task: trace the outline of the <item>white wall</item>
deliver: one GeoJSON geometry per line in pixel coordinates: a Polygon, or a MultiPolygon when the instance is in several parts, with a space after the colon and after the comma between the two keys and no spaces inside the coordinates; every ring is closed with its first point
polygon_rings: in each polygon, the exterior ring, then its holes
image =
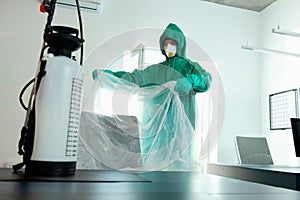
{"type": "MultiPolygon", "coordinates": [[[[131,0],[124,1],[114,0],[103,0],[103,12],[98,14],[86,12],[82,13],[85,33],[85,55],[91,53],[98,45],[114,35],[134,29],[147,27],[164,28],[170,22],[174,22],[182,28],[186,35],[202,47],[214,62],[218,64],[225,91],[226,101],[226,117],[219,143],[219,162],[236,162],[233,139],[234,135],[261,135],[260,100],[260,56],[256,54],[250,54],[240,49],[240,45],[247,42],[254,43],[259,43],[260,14],[255,12],[215,5],[197,0],[184,1],[176,0],[153,0],[149,1],[131,0]]],[[[1,126],[0,139],[0,163],[16,161],[20,159],[16,153],[20,130],[23,123],[25,114],[18,102],[18,96],[23,85],[33,77],[36,70],[37,62],[42,42],[42,34],[47,16],[38,12],[39,1],[35,0],[25,1],[5,0],[0,3],[0,22],[1,28],[0,35],[1,67],[0,79],[2,83],[0,87],[2,100],[0,105],[1,111],[0,122],[1,126]]],[[[57,8],[55,13],[54,24],[60,24],[77,27],[77,17],[75,11],[67,9],[57,8]]],[[[86,78],[91,78],[90,74],[86,74],[86,78]]]]}
{"type": "MultiPolygon", "coordinates": [[[[300,72],[300,59],[294,57],[270,54],[262,54],[261,66],[262,82],[262,133],[268,138],[272,155],[274,158],[274,162],[280,164],[284,164],[296,162],[291,129],[283,131],[271,131],[269,127],[269,108],[268,99],[270,94],[300,87],[300,80],[299,76],[300,72]]],[[[279,35],[271,33],[271,29],[275,28],[279,25],[281,29],[297,32],[300,32],[300,14],[298,9],[300,6],[300,1],[296,0],[279,0],[263,11],[262,14],[261,31],[262,47],[298,53],[300,53],[300,38],[279,35]]]]}

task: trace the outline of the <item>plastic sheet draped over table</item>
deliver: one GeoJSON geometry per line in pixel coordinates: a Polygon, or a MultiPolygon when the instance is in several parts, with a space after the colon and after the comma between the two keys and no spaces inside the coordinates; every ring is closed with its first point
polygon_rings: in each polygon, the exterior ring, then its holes
{"type": "Polygon", "coordinates": [[[100,169],[113,169],[133,171],[174,170],[197,170],[195,155],[193,151],[193,146],[198,144],[193,144],[196,134],[185,112],[177,92],[173,90],[175,82],[169,82],[163,85],[158,85],[141,88],[132,83],[109,74],[98,71],[98,77],[95,81],[94,88],[88,102],[82,111],[79,136],[78,159],[77,168],[100,169]],[[114,105],[122,103],[124,107],[128,108],[130,103],[120,101],[120,99],[115,99],[113,94],[111,115],[105,115],[96,110],[97,96],[102,89],[106,89],[115,92],[121,92],[129,94],[129,96],[137,96],[137,102],[135,106],[139,106],[134,114],[127,115],[114,113],[114,105]]]}

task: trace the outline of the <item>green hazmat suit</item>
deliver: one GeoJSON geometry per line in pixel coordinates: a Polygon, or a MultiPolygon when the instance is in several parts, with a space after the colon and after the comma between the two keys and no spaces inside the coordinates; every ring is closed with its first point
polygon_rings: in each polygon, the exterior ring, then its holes
{"type": "MultiPolygon", "coordinates": [[[[136,69],[132,72],[125,72],[123,71],[113,72],[109,70],[104,70],[104,71],[127,81],[134,83],[140,87],[146,87],[158,85],[162,85],[168,82],[176,81],[175,92],[177,84],[186,85],[188,87],[181,87],[189,90],[183,94],[179,93],[179,97],[184,107],[184,111],[192,126],[195,130],[195,94],[198,92],[204,92],[208,90],[211,84],[212,79],[211,74],[207,72],[197,63],[186,58],[186,39],[183,33],[177,25],[170,23],[166,28],[162,34],[159,41],[162,54],[166,56],[166,60],[160,63],[152,65],[143,70],[136,69]],[[164,41],[167,39],[171,39],[177,42],[177,49],[176,54],[172,57],[167,56],[164,49],[164,41]]],[[[165,148],[172,142],[175,136],[173,130],[174,123],[173,116],[171,107],[175,105],[171,105],[165,110],[166,120],[165,127],[159,130],[159,132],[155,133],[150,129],[144,133],[145,137],[140,139],[141,147],[141,152],[143,156],[143,162],[146,166],[148,153],[165,148]]],[[[153,107],[153,105],[161,104],[166,97],[167,92],[163,92],[155,98],[150,100],[145,100],[144,105],[145,111],[142,124],[146,124],[152,120],[151,118],[147,117],[147,108],[153,107]]],[[[185,153],[188,161],[191,156],[191,149],[188,149],[189,153],[185,153]]],[[[181,168],[179,164],[174,164],[175,168],[177,169],[181,168]]],[[[189,135],[193,133],[185,133],[189,135]]],[[[170,90],[168,87],[166,90],[170,90]]],[[[175,123],[181,123],[179,121],[175,123]]]]}
{"type": "Polygon", "coordinates": [[[165,55],[166,59],[164,62],[157,64],[152,65],[143,70],[139,70],[137,69],[132,72],[125,72],[121,71],[117,72],[108,72],[118,77],[134,83],[141,87],[145,87],[153,85],[161,85],[167,82],[173,81],[177,81],[184,78],[192,85],[192,90],[186,95],[181,95],[180,98],[184,106],[185,112],[190,121],[192,126],[195,128],[195,94],[198,92],[204,92],[208,90],[210,86],[212,79],[211,75],[207,72],[196,62],[194,62],[186,58],[186,39],[183,33],[177,25],[170,23],[166,28],[162,34],[160,38],[160,48],[163,55],[165,55]],[[169,58],[166,54],[164,48],[163,42],[167,39],[171,39],[177,41],[177,51],[175,56],[169,58]]]}

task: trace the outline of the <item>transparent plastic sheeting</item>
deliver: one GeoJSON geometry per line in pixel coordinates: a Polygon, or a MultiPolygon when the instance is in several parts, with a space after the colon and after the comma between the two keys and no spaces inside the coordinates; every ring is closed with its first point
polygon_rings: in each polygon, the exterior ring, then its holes
{"type": "MultiPolygon", "coordinates": [[[[178,94],[174,89],[175,82],[169,82],[163,85],[146,87],[141,88],[132,83],[103,72],[99,70],[97,78],[88,105],[85,106],[81,115],[77,167],[88,169],[113,169],[131,171],[173,170],[180,171],[192,171],[199,170],[196,160],[197,155],[195,154],[193,146],[197,145],[198,150],[200,143],[193,143],[196,137],[195,132],[186,115],[178,94]],[[133,114],[119,114],[115,113],[108,115],[99,112],[96,108],[98,98],[96,98],[101,89],[106,89],[116,93],[126,93],[137,98],[135,105],[137,111],[133,114]]],[[[114,107],[120,104],[128,110],[131,103],[126,100],[115,99],[113,94],[112,101],[112,112],[114,112],[114,107]]]]}

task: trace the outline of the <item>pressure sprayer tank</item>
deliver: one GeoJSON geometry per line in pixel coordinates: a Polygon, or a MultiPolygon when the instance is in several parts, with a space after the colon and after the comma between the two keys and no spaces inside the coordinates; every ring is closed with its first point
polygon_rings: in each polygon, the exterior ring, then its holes
{"type": "Polygon", "coordinates": [[[35,131],[33,151],[31,158],[25,169],[27,174],[32,175],[49,175],[53,176],[60,175],[71,175],[75,173],[76,166],[77,152],[78,134],[80,118],[83,72],[79,63],[65,56],[53,56],[53,54],[48,54],[50,55],[45,68],[46,74],[43,78],[40,84],[35,103],[35,131]]]}

